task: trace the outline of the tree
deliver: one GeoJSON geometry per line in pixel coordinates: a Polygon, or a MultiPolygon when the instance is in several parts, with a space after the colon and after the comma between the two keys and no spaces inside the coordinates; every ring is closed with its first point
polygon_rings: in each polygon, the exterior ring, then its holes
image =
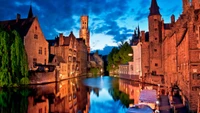
{"type": "Polygon", "coordinates": [[[122,41],[120,45],[118,46],[120,47],[114,47],[108,56],[108,63],[107,70],[110,71],[118,69],[120,64],[124,64],[132,60],[132,57],[128,56],[129,53],[133,53],[131,46],[127,43],[129,42],[124,42],[122,41]]]}
{"type": "Polygon", "coordinates": [[[19,35],[14,29],[14,31],[10,31],[0,30],[0,62],[0,86],[7,86],[17,84],[27,84],[29,80],[28,79],[28,66],[27,57],[23,43],[20,36],[19,35]]]}

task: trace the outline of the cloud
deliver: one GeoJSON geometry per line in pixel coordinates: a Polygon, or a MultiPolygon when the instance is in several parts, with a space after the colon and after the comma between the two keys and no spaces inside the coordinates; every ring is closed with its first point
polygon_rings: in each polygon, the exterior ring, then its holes
{"type": "MultiPolygon", "coordinates": [[[[103,55],[107,55],[112,51],[110,50],[114,49],[112,48],[117,46],[107,46],[109,45],[105,46],[102,50],[98,50],[99,54],[103,55]]],[[[93,50],[93,51],[90,52],[92,53],[97,52],[95,51],[97,50],[93,50]]]]}
{"type": "Polygon", "coordinates": [[[143,19],[148,17],[149,13],[150,12],[144,11],[138,11],[135,18],[134,19],[135,21],[139,21],[143,19]]]}

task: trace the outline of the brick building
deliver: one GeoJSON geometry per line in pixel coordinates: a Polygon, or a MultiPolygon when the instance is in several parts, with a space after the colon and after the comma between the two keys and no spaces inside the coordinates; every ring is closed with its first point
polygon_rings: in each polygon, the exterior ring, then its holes
{"type": "MultiPolygon", "coordinates": [[[[67,63],[66,69],[67,73],[66,75],[63,75],[63,79],[69,78],[77,76],[77,71],[78,67],[77,62],[77,42],[76,38],[72,32],[71,32],[69,36],[64,36],[62,35],[64,34],[60,33],[59,37],[56,38],[54,43],[53,46],[50,46],[50,54],[61,57],[65,63],[67,63]]],[[[59,73],[59,76],[61,76],[61,73],[59,73]]],[[[60,69],[62,70],[59,66],[59,71],[60,69]]],[[[54,62],[56,62],[55,60],[54,62]]]]}
{"type": "Polygon", "coordinates": [[[142,48],[141,52],[142,54],[142,76],[149,79],[145,80],[149,82],[154,82],[159,84],[163,84],[168,87],[172,87],[175,84],[177,84],[182,92],[183,103],[188,102],[188,106],[191,111],[197,111],[198,96],[200,89],[200,76],[199,78],[200,72],[200,19],[200,2],[197,0],[182,0],[183,4],[183,11],[179,18],[175,22],[175,17],[173,14],[171,17],[171,22],[165,24],[159,11],[159,8],[156,0],[152,0],[150,9],[150,13],[148,17],[149,29],[149,37],[147,41],[144,37],[144,31],[141,36],[142,48]]]}
{"type": "Polygon", "coordinates": [[[41,29],[40,26],[38,19],[38,18],[33,16],[32,8],[30,5],[30,11],[29,9],[28,17],[26,18],[21,19],[20,13],[19,15],[18,13],[16,19],[12,20],[10,20],[0,21],[0,25],[4,28],[6,28],[12,30],[16,30],[22,38],[27,55],[28,59],[28,65],[30,70],[34,70],[37,69],[35,65],[36,64],[40,64],[45,65],[43,64],[48,64],[49,53],[48,48],[48,42],[47,42],[41,29]]]}
{"type": "Polygon", "coordinates": [[[86,75],[87,71],[87,67],[88,63],[87,58],[88,57],[87,54],[87,46],[85,44],[85,40],[81,38],[78,38],[77,41],[78,41],[77,48],[77,53],[78,67],[79,67],[78,71],[78,75],[82,75],[80,74],[85,75],[86,75]]]}

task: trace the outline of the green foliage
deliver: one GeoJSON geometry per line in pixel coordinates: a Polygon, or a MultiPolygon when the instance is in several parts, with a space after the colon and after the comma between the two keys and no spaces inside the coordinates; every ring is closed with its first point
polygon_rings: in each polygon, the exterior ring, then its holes
{"type": "MultiPolygon", "coordinates": [[[[23,43],[19,35],[16,31],[7,31],[1,30],[0,33],[0,62],[0,86],[8,86],[16,84],[20,84],[20,80],[24,77],[28,77],[28,67],[27,56],[24,47],[23,43]]],[[[27,83],[29,82],[25,82],[23,83],[27,83]]]]}
{"type": "Polygon", "coordinates": [[[117,67],[121,64],[123,64],[127,63],[132,60],[132,57],[127,55],[130,53],[133,53],[133,51],[130,45],[126,42],[121,42],[120,46],[117,48],[118,47],[114,47],[110,53],[107,58],[108,58],[108,62],[107,71],[115,70],[119,68],[117,67]]]}
{"type": "Polygon", "coordinates": [[[97,77],[98,73],[100,73],[100,69],[98,68],[93,68],[95,67],[91,68],[90,69],[90,74],[91,72],[93,76],[96,77],[97,77]]]}

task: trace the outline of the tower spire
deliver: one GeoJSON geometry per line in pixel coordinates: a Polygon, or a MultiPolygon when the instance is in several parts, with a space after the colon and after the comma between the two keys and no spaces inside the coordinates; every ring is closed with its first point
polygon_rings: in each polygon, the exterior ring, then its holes
{"type": "Polygon", "coordinates": [[[157,4],[157,1],[156,0],[152,0],[150,9],[150,13],[149,16],[154,15],[160,15],[159,8],[157,4]]]}
{"type": "Polygon", "coordinates": [[[32,6],[33,5],[30,5],[29,14],[28,12],[28,17],[26,18],[32,18],[33,17],[32,6]]]}

